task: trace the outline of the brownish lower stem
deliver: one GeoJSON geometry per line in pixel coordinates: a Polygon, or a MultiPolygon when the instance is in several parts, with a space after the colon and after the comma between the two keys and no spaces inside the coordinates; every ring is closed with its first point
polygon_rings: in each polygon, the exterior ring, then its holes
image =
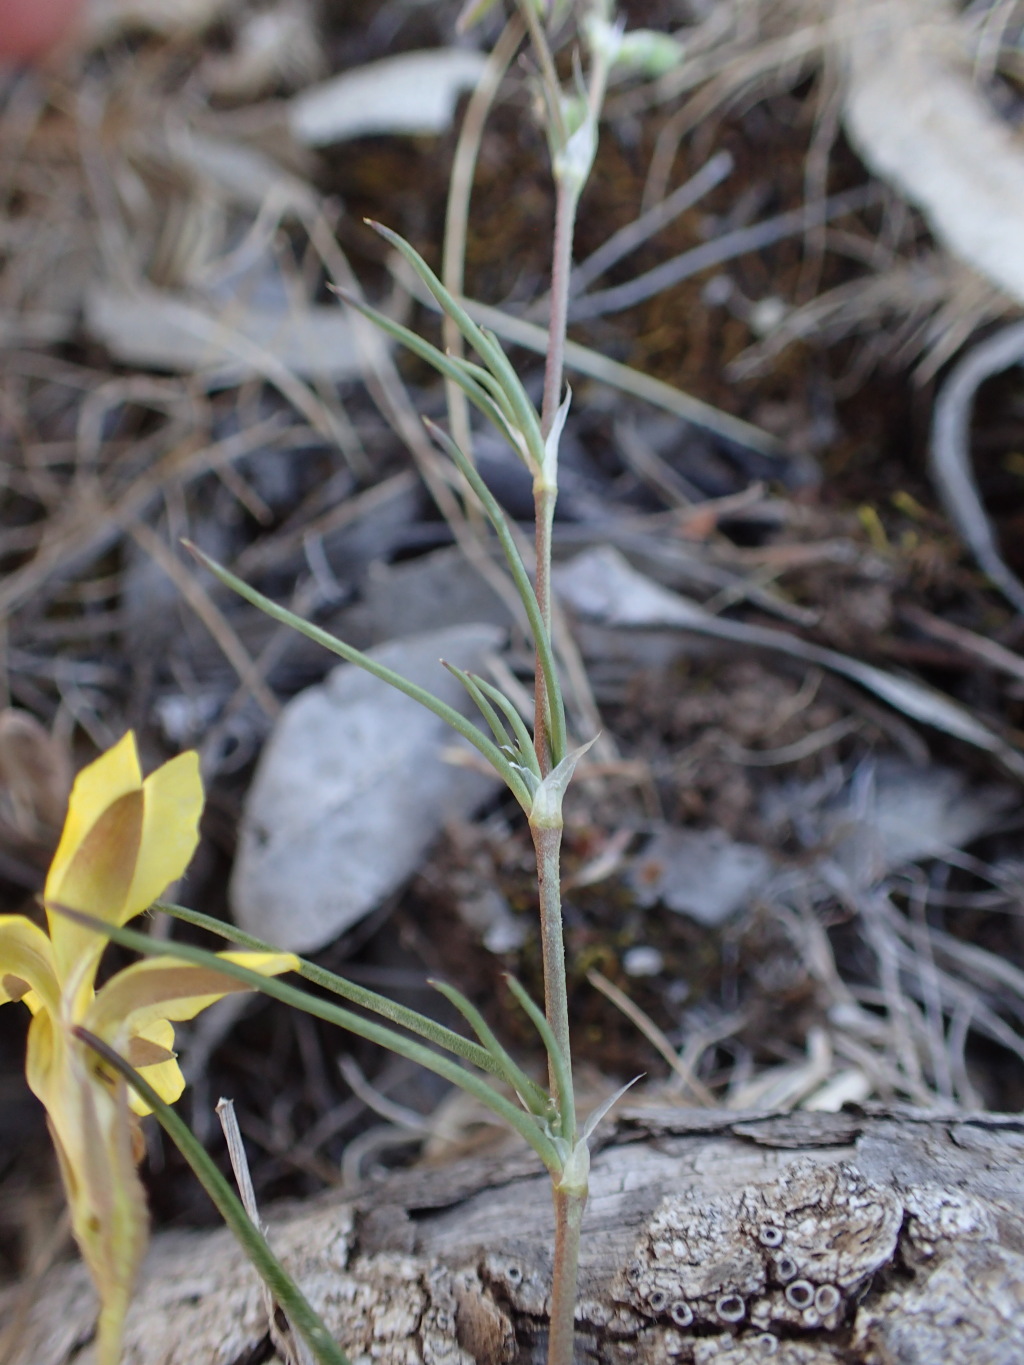
{"type": "MultiPolygon", "coordinates": [[[[542,488],[535,491],[535,588],[541,615],[549,638],[551,637],[551,587],[550,582],[552,527],[557,490],[542,488]]],[[[551,740],[551,711],[556,699],[549,697],[539,652],[537,650],[535,662],[535,717],[534,732],[535,750],[541,774],[546,776],[552,765],[551,740]]]]}
{"type": "MultiPolygon", "coordinates": [[[[542,435],[547,438],[554,423],[561,397],[572,252],[577,197],[559,183],[557,190],[552,269],[551,304],[541,420],[542,435]]],[[[557,468],[546,472],[534,484],[535,525],[536,593],[543,621],[550,638],[552,621],[550,579],[552,529],[557,490],[557,468]]],[[[550,712],[554,699],[548,696],[538,657],[535,673],[535,748],[542,775],[551,767],[550,712]]]]}
{"type": "Polygon", "coordinates": [[[556,199],[548,332],[549,336],[541,415],[542,434],[546,437],[550,431],[561,400],[573,245],[576,215],[579,196],[578,191],[562,179],[556,182],[556,199]]]}
{"type": "Polygon", "coordinates": [[[555,1231],[554,1260],[547,1365],[574,1365],[575,1312],[581,1227],[587,1195],[566,1192],[554,1187],[555,1231]]]}
{"type": "MultiPolygon", "coordinates": [[[[545,1012],[558,1046],[566,1062],[568,1071],[571,1056],[563,931],[560,897],[560,881],[559,862],[562,831],[560,827],[531,827],[537,860],[545,1000],[545,1012]]],[[[563,1136],[575,1143],[574,1097],[570,1095],[559,1095],[563,1119],[563,1136]]],[[[553,1094],[557,1093],[557,1083],[553,1070],[549,1067],[549,1076],[553,1094]]]]}

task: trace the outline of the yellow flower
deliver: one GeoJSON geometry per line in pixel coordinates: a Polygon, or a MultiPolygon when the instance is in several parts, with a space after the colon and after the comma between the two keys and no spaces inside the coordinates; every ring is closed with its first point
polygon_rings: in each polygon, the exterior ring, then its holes
{"type": "MultiPolygon", "coordinates": [[[[0,1004],[21,999],[32,1012],[25,1069],[29,1085],[45,1107],[69,1203],[74,1235],[99,1292],[98,1365],[117,1365],[122,1325],[148,1232],[144,1193],[135,1167],[140,1156],[137,1118],[146,1108],[70,1031],[79,1025],[106,1041],[142,1072],[165,1101],[174,1102],[185,1085],[173,1051],[173,1021],[187,1020],[226,994],[247,988],[215,970],[167,958],[142,960],[126,967],[96,990],[95,979],[106,937],[61,915],[56,907],[66,906],[119,926],[146,908],[183,874],[196,848],[203,793],[196,753],[183,753],[143,780],[133,733],[129,734],[79,774],[71,793],[65,826],[44,887],[49,935],[24,915],[0,916],[0,1004]]],[[[218,955],[270,976],[296,968],[294,955],[232,952],[218,955]]]]}

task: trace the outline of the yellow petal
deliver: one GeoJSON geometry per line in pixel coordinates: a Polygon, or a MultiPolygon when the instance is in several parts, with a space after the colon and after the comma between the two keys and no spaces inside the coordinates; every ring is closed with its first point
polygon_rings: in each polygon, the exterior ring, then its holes
{"type": "Polygon", "coordinates": [[[82,838],[61,878],[59,899],[47,892],[47,910],[58,975],[66,990],[74,977],[76,991],[80,982],[91,992],[93,973],[106,944],[102,935],[63,916],[58,907],[65,906],[113,923],[121,922],[139,855],[143,831],[144,797],[139,789],[120,795],[100,814],[82,838]]]}
{"type": "Polygon", "coordinates": [[[63,900],[62,887],[64,876],[80,844],[103,812],[120,797],[143,786],[134,734],[129,730],[121,740],[78,774],[71,791],[67,816],[61,838],[47,877],[44,897],[59,902],[63,900]]]}
{"type": "MultiPolygon", "coordinates": [[[[184,1091],[186,1083],[177,1061],[172,1059],[140,1070],[140,1074],[153,1088],[166,1104],[174,1104],[184,1091]]],[[[129,1103],[136,1114],[143,1116],[151,1112],[149,1106],[136,1094],[132,1092],[129,1096],[129,1103]]]]}
{"type": "Polygon", "coordinates": [[[56,979],[51,944],[45,933],[24,915],[0,915],[0,1004],[28,997],[27,1004],[41,1004],[54,1013],[58,1010],[59,990],[56,979]]]}
{"type": "MultiPolygon", "coordinates": [[[[203,796],[197,755],[192,751],[166,763],[143,782],[133,735],[129,732],[117,745],[80,773],[72,792],[66,825],[46,882],[44,895],[49,907],[65,905],[119,925],[146,908],[183,873],[196,847],[203,796]]],[[[76,995],[75,1013],[85,1007],[96,966],[104,945],[103,937],[71,922],[55,908],[49,916],[58,976],[76,995]]]]}
{"type": "MultiPolygon", "coordinates": [[[[130,1055],[133,1039],[144,1039],[170,1050],[174,1036],[171,1020],[188,1020],[225,995],[250,989],[244,984],[213,969],[165,958],[150,959],[131,964],[105,984],[87,1011],[86,1026],[130,1055]]],[[[139,1070],[166,1103],[174,1103],[185,1089],[185,1080],[175,1059],[165,1060],[139,1070]]],[[[267,976],[298,969],[298,959],[290,953],[238,952],[217,954],[267,976]]],[[[134,1112],[142,1116],[151,1111],[138,1095],[131,1093],[128,1100],[134,1112]]]]}
{"type": "Polygon", "coordinates": [[[97,1365],[119,1365],[122,1325],[146,1242],[148,1222],[143,1191],[137,1174],[134,1147],[137,1121],[129,1111],[125,1082],[108,1074],[93,1052],[67,1035],[49,1010],[39,1010],[29,1028],[26,1073],[31,1089],[44,1104],[70,1209],[73,1234],[95,1284],[101,1303],[96,1352],[97,1365]]]}
{"type": "Polygon", "coordinates": [[[49,1111],[51,1102],[59,1106],[61,1093],[63,1040],[52,1012],[43,1009],[34,1015],[28,1033],[26,1060],[26,1078],[31,1090],[49,1111]]]}
{"type": "MultiPolygon", "coordinates": [[[[88,1011],[85,1027],[121,1047],[133,1036],[151,1036],[150,1030],[158,1020],[188,1020],[225,995],[250,989],[247,985],[210,967],[197,966],[170,958],[150,958],[133,964],[117,974],[101,988],[88,1011]]],[[[228,952],[218,955],[267,976],[298,969],[298,959],[291,953],[228,952]]]]}
{"type": "Polygon", "coordinates": [[[147,1240],[148,1222],[144,1193],[137,1174],[133,1139],[137,1122],[129,1112],[125,1082],[105,1077],[91,1053],[75,1042],[65,1050],[59,1099],[47,1104],[49,1124],[60,1165],[71,1214],[72,1231],[95,1284],[101,1304],[97,1340],[97,1365],[119,1365],[123,1323],[147,1240]]]}
{"type": "Polygon", "coordinates": [[[264,976],[271,977],[290,971],[298,971],[301,964],[297,956],[289,951],[263,952],[239,950],[231,950],[214,954],[219,958],[236,964],[264,976]]]}
{"type": "MultiPolygon", "coordinates": [[[[174,1103],[181,1095],[185,1087],[185,1080],[173,1053],[174,1039],[174,1028],[167,1019],[158,1019],[130,1041],[127,1055],[129,1060],[166,1103],[174,1103]],[[140,1045],[161,1051],[166,1054],[161,1060],[146,1062],[138,1056],[140,1045]]],[[[134,1113],[143,1116],[151,1112],[149,1106],[129,1087],[128,1102],[134,1113]]]]}
{"type": "Polygon", "coordinates": [[[198,826],[204,801],[198,754],[189,750],[161,766],[143,784],[145,803],[141,845],[133,879],[120,918],[121,923],[144,910],[186,871],[199,840],[198,826]]]}

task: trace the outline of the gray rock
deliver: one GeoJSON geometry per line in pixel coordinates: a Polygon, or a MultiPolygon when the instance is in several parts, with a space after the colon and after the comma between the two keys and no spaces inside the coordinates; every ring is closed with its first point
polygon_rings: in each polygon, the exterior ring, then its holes
{"type": "Polygon", "coordinates": [[[774,864],[768,854],[755,845],[736,842],[720,829],[697,831],[665,827],[655,835],[632,867],[631,882],[640,904],[660,902],[673,911],[687,915],[702,925],[712,927],[720,925],[747,903],[756,890],[764,886],[773,872],[774,864]]]}
{"type": "MultiPolygon", "coordinates": [[[[352,664],[336,668],[322,684],[307,689],[286,706],[264,750],[244,810],[229,897],[234,916],[240,927],[285,949],[311,952],[359,921],[412,874],[447,822],[467,818],[498,789],[500,779],[449,759],[444,752],[456,748],[478,757],[447,725],[417,703],[352,664]]],[[[490,625],[467,625],[396,640],[369,652],[371,656],[468,715],[475,709],[459,683],[440,665],[441,658],[478,672],[486,655],[498,647],[504,633],[490,625]]]]}

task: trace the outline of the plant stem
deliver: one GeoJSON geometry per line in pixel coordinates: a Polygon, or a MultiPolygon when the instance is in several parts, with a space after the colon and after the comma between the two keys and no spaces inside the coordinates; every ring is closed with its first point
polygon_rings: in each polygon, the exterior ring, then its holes
{"type": "MultiPolygon", "coordinates": [[[[564,1069],[571,1079],[571,1059],[566,974],[561,907],[559,858],[562,832],[560,827],[531,827],[537,861],[545,1003],[545,1012],[565,1064],[564,1069]]],[[[576,1132],[574,1097],[571,1093],[561,1095],[561,1112],[562,1136],[575,1146],[576,1132]]],[[[549,1081],[552,1094],[558,1094],[555,1068],[549,1062],[549,1081]]]]}
{"type": "MultiPolygon", "coordinates": [[[[546,1016],[555,1045],[549,1057],[549,1088],[559,1099],[559,1134],[569,1149],[561,1179],[554,1182],[555,1242],[547,1365],[574,1365],[575,1311],[581,1227],[587,1196],[586,1170],[590,1161],[584,1149],[582,1169],[577,1168],[577,1130],[572,1083],[567,988],[560,887],[560,855],[562,823],[530,823],[537,861],[546,1016]]],[[[530,0],[518,2],[532,39],[546,92],[556,194],[548,334],[540,428],[545,444],[556,429],[561,405],[575,224],[581,192],[590,168],[569,157],[570,147],[558,78],[546,37],[530,0]]],[[[536,570],[536,596],[547,639],[551,639],[552,615],[551,584],[552,529],[557,491],[557,452],[545,449],[534,482],[536,570]]],[[[557,682],[549,691],[538,652],[535,670],[535,751],[541,775],[546,776],[552,767],[552,712],[561,705],[557,682]]],[[[608,52],[596,53],[587,93],[589,127],[596,147],[597,125],[608,77],[608,52]]]]}
{"type": "MultiPolygon", "coordinates": [[[[552,639],[551,567],[552,531],[557,489],[543,485],[535,487],[535,592],[547,639],[552,639]]],[[[550,694],[541,656],[538,649],[535,662],[534,747],[541,775],[546,776],[552,765],[552,703],[558,704],[550,694]]]]}
{"type": "MultiPolygon", "coordinates": [[[[551,305],[541,418],[541,433],[546,438],[552,427],[560,403],[576,205],[580,192],[556,178],[556,202],[552,266],[551,305]]],[[[555,65],[542,24],[531,0],[519,0],[519,10],[530,36],[533,51],[539,63],[549,125],[549,140],[553,149],[564,145],[568,134],[563,115],[561,91],[555,65]]],[[[535,484],[536,592],[544,623],[550,637],[551,624],[550,575],[552,522],[557,489],[545,484],[535,484]]],[[[538,659],[535,671],[535,713],[534,742],[541,773],[546,774],[551,767],[550,710],[553,699],[547,694],[538,659]]]]}
{"type": "MultiPolygon", "coordinates": [[[[558,180],[552,265],[551,303],[541,419],[542,434],[546,438],[552,427],[561,400],[572,253],[578,193],[558,180]]],[[[553,520],[558,488],[544,479],[534,483],[535,525],[536,595],[547,634],[551,638],[552,616],[550,579],[553,520]]],[[[550,723],[550,700],[538,659],[535,671],[535,749],[542,774],[548,773],[551,762],[550,723]]]]}
{"type": "Polygon", "coordinates": [[[574,1365],[575,1311],[581,1226],[587,1195],[563,1191],[556,1187],[553,1192],[555,1216],[555,1238],[547,1365],[574,1365]]]}
{"type": "Polygon", "coordinates": [[[541,416],[542,434],[546,437],[551,429],[561,398],[573,246],[579,187],[560,177],[556,182],[556,196],[549,320],[548,324],[549,340],[546,363],[541,416]]]}

